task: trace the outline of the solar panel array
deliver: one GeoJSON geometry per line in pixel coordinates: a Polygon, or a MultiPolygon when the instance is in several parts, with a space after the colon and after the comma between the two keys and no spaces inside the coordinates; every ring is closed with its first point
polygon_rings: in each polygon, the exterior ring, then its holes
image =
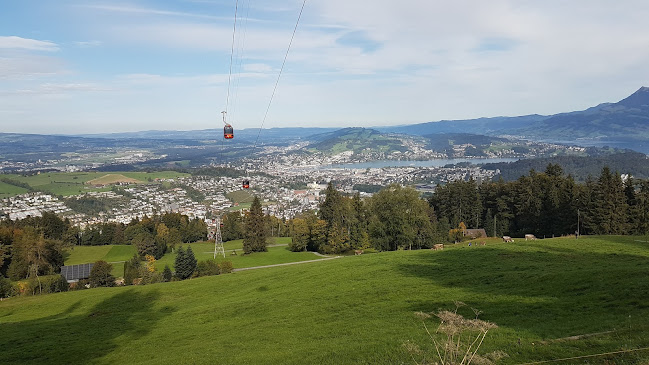
{"type": "Polygon", "coordinates": [[[67,281],[70,281],[89,278],[90,272],[95,263],[86,263],[88,264],[70,265],[61,267],[61,275],[65,277],[67,281]]]}

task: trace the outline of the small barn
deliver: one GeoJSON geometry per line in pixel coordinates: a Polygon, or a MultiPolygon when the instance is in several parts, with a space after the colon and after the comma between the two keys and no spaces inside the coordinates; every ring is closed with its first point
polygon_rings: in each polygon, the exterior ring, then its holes
{"type": "Polygon", "coordinates": [[[74,265],[62,266],[61,269],[61,275],[64,276],[68,283],[75,283],[83,279],[88,279],[91,271],[95,263],[87,263],[85,264],[74,265]]]}
{"type": "Polygon", "coordinates": [[[467,229],[463,232],[465,237],[469,237],[472,239],[483,238],[487,238],[487,235],[485,229],[467,229]]]}

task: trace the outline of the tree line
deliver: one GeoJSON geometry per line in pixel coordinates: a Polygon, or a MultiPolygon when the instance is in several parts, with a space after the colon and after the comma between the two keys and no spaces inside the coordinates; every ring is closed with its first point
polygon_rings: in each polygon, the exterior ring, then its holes
{"type": "Polygon", "coordinates": [[[414,189],[390,185],[364,201],[358,194],[349,197],[341,193],[330,183],[324,193],[324,198],[317,213],[307,212],[287,222],[292,240],[290,248],[295,251],[316,251],[324,253],[340,253],[350,250],[372,249],[387,250],[428,248],[436,243],[455,242],[462,239],[466,228],[484,228],[489,236],[536,234],[539,238],[575,234],[645,234],[649,234],[649,180],[636,180],[629,176],[625,178],[605,167],[597,178],[588,177],[584,183],[577,183],[571,175],[565,176],[560,165],[548,164],[544,172],[531,171],[517,180],[508,182],[502,180],[478,184],[475,180],[457,181],[438,186],[434,194],[424,201],[414,189]]]}
{"type": "Polygon", "coordinates": [[[491,236],[534,234],[541,237],[548,237],[575,234],[578,230],[580,234],[649,234],[649,180],[637,180],[629,176],[624,179],[619,173],[613,173],[608,167],[604,167],[597,178],[588,177],[584,183],[577,183],[571,175],[564,175],[562,168],[556,164],[548,164],[544,172],[530,171],[528,175],[522,176],[511,182],[499,181],[477,184],[474,180],[453,182],[439,187],[429,201],[440,221],[448,221],[449,226],[455,226],[464,221],[468,227],[483,228],[491,236]]]}
{"type": "Polygon", "coordinates": [[[42,275],[57,274],[64,261],[63,253],[66,248],[78,245],[130,244],[136,246],[140,258],[150,255],[158,259],[166,252],[174,249],[177,245],[204,240],[207,236],[207,225],[201,219],[191,219],[178,213],[167,213],[163,215],[132,220],[129,224],[113,223],[106,223],[89,226],[82,230],[78,227],[50,212],[43,212],[42,217],[30,217],[20,220],[5,220],[0,222],[0,276],[8,277],[15,281],[42,275]]]}

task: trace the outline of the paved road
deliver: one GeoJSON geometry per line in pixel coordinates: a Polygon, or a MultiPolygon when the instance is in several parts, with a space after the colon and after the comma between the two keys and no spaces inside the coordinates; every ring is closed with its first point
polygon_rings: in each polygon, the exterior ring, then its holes
{"type": "MultiPolygon", "coordinates": [[[[269,265],[260,266],[244,268],[233,269],[233,273],[234,272],[249,270],[258,269],[274,267],[301,264],[331,260],[340,258],[343,256],[333,256],[335,257],[328,256],[323,257],[325,258],[320,259],[304,261],[286,263],[269,265]]],[[[322,256],[324,255],[319,255],[322,256]]]]}

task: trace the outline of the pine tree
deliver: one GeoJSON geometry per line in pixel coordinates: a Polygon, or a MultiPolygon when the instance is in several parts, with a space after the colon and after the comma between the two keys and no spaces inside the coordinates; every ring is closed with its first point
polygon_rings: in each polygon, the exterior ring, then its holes
{"type": "Polygon", "coordinates": [[[175,260],[174,264],[175,272],[176,276],[181,279],[184,279],[188,277],[187,273],[188,271],[187,261],[185,251],[181,245],[177,251],[175,260]]]}
{"type": "Polygon", "coordinates": [[[640,182],[640,188],[636,196],[636,209],[637,215],[635,221],[636,226],[635,231],[639,234],[645,235],[649,234],[649,180],[645,180],[640,182]]]}
{"type": "Polygon", "coordinates": [[[246,254],[254,252],[263,252],[267,251],[266,242],[268,234],[264,216],[259,198],[255,196],[250,209],[245,219],[245,235],[243,243],[243,249],[246,254]]]}
{"type": "Polygon", "coordinates": [[[490,208],[488,208],[485,215],[484,224],[484,228],[487,234],[487,236],[492,237],[496,237],[495,232],[494,222],[494,218],[492,212],[490,208]]]}
{"type": "Polygon", "coordinates": [[[171,281],[172,277],[172,273],[171,270],[168,265],[165,265],[165,267],[162,274],[165,282],[167,282],[171,281]]]}
{"type": "Polygon", "coordinates": [[[185,253],[186,267],[187,267],[186,278],[187,278],[191,277],[194,272],[196,271],[197,265],[197,260],[191,248],[191,246],[190,245],[185,253]]]}
{"type": "Polygon", "coordinates": [[[596,233],[603,234],[623,234],[627,233],[627,206],[623,183],[619,174],[612,174],[608,167],[604,167],[597,183],[596,199],[594,212],[597,231],[596,233]]]}

